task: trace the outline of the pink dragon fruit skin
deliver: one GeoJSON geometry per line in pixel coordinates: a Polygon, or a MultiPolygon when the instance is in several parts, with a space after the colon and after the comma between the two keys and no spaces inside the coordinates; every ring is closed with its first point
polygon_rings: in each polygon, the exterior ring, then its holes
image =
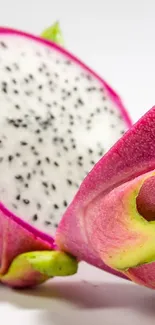
{"type": "MultiPolygon", "coordinates": [[[[21,273],[21,279],[16,278],[15,273],[7,273],[9,268],[17,257],[24,253],[36,251],[46,251],[57,250],[58,248],[54,241],[53,236],[46,232],[45,229],[41,230],[34,225],[24,221],[25,219],[16,215],[2,202],[0,205],[0,272],[0,279],[2,282],[12,286],[24,287],[26,283],[31,286],[34,284],[38,284],[47,279],[47,276],[35,270],[28,266],[24,273],[21,273]]],[[[49,41],[23,32],[1,27],[0,30],[0,36],[18,36],[38,43],[48,47],[50,49],[54,49],[62,54],[78,65],[88,73],[92,74],[104,88],[108,97],[111,101],[118,112],[125,122],[126,127],[131,127],[131,121],[119,97],[111,88],[108,84],[80,61],[61,47],[49,41]]],[[[110,267],[105,265],[106,270],[122,277],[126,277],[125,275],[116,270],[112,270],[110,267]]],[[[95,257],[96,261],[94,264],[102,267],[103,262],[101,261],[99,257],[95,257]]],[[[94,254],[88,253],[90,259],[94,260],[94,254]]],[[[70,272],[71,274],[75,272],[76,268],[75,266],[70,272]]],[[[89,249],[89,246],[84,250],[89,249]]]]}
{"type": "Polygon", "coordinates": [[[105,265],[119,271],[133,281],[151,288],[155,288],[155,251],[154,247],[155,237],[155,215],[148,216],[154,207],[155,143],[155,106],[134,125],[125,134],[95,166],[85,179],[75,197],[65,213],[59,225],[56,236],[56,242],[59,248],[71,253],[78,258],[96,266],[105,269],[105,265]]]}

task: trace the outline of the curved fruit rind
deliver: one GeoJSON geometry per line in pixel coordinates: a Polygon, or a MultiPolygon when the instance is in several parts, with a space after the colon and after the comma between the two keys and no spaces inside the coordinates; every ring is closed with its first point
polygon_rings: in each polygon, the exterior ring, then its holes
{"type": "Polygon", "coordinates": [[[86,207],[83,215],[84,229],[87,229],[86,235],[88,236],[88,245],[90,242],[94,249],[100,257],[108,266],[118,270],[123,270],[155,261],[155,251],[154,247],[155,237],[155,221],[148,222],[138,213],[136,205],[136,198],[144,181],[155,174],[154,172],[143,175],[127,183],[126,183],[110,192],[105,197],[101,195],[93,201],[86,207]],[[110,213],[110,218],[107,220],[108,213],[110,213]]]}
{"type": "Polygon", "coordinates": [[[35,285],[40,284],[50,278],[57,276],[68,276],[72,275],[76,273],[78,268],[78,264],[75,258],[63,252],[55,251],[33,251],[35,252],[30,252],[22,254],[16,257],[11,264],[6,274],[0,277],[1,282],[5,283],[12,286],[18,287],[35,285]]]}

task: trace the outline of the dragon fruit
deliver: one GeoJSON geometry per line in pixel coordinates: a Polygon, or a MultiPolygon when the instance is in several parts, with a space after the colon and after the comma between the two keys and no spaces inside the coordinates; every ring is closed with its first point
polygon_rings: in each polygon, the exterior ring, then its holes
{"type": "Polygon", "coordinates": [[[155,288],[155,250],[154,246],[155,240],[155,106],[149,111],[133,126],[126,133],[96,165],[82,183],[79,190],[64,215],[57,231],[56,238],[56,242],[59,248],[76,256],[80,259],[99,267],[105,269],[109,267],[121,273],[129,279],[137,283],[151,288],[155,288]]]}
{"type": "MultiPolygon", "coordinates": [[[[129,117],[124,108],[120,99],[112,89],[99,77],[85,65],[61,47],[41,37],[36,37],[23,32],[5,28],[0,28],[0,101],[1,105],[0,118],[0,244],[0,278],[2,282],[18,286],[30,285],[42,282],[45,278],[35,269],[33,274],[31,259],[20,254],[36,251],[50,251],[56,248],[53,238],[60,219],[76,193],[80,184],[96,162],[124,133],[131,124],[129,117]],[[15,267],[18,263],[19,258],[20,267],[20,282],[17,274],[13,281],[15,267]],[[22,262],[30,264],[28,268],[29,272],[22,272],[22,262]]],[[[76,268],[70,255],[65,255],[71,262],[63,272],[67,274],[75,273],[76,268]]],[[[48,32],[48,39],[52,38],[48,32]]]]}

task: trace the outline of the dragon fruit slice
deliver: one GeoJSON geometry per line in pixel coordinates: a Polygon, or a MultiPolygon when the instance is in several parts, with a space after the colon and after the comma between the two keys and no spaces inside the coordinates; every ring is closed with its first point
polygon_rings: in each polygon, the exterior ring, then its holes
{"type": "Polygon", "coordinates": [[[64,215],[57,231],[56,238],[56,242],[59,248],[76,256],[80,259],[106,270],[108,266],[121,273],[133,281],[151,288],[155,288],[155,250],[154,246],[155,240],[155,106],[150,111],[145,114],[111,149],[94,167],[81,185],[79,190],[64,215]]]}
{"type": "Polygon", "coordinates": [[[95,163],[130,126],[131,122],[120,99],[106,83],[85,65],[61,47],[47,40],[18,31],[4,28],[0,28],[0,101],[1,105],[0,118],[0,176],[1,180],[0,193],[1,202],[0,207],[0,275],[6,275],[13,260],[22,253],[34,251],[50,251],[56,248],[53,238],[55,231],[63,213],[73,198],[80,184],[95,163]]]}

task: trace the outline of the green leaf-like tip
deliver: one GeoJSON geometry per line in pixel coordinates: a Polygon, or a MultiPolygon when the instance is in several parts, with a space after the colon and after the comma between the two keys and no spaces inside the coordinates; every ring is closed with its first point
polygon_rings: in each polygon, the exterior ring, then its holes
{"type": "Polygon", "coordinates": [[[27,259],[27,260],[35,270],[50,277],[61,276],[67,276],[75,274],[77,272],[78,264],[75,258],[63,252],[59,251],[40,251],[38,252],[32,252],[24,254],[23,253],[23,257],[27,259]]]}
{"type": "Polygon", "coordinates": [[[41,37],[54,42],[58,44],[63,46],[64,44],[64,42],[62,32],[60,27],[59,22],[55,22],[54,24],[46,29],[42,32],[41,37]]]}
{"type": "Polygon", "coordinates": [[[58,276],[67,276],[75,274],[77,272],[78,264],[75,258],[63,252],[59,251],[33,251],[35,252],[30,252],[24,253],[16,257],[13,261],[8,271],[3,277],[11,278],[16,277],[18,277],[18,273],[20,276],[20,278],[23,273],[24,275],[29,274],[34,271],[38,272],[43,275],[47,276],[48,278],[58,276]]]}

